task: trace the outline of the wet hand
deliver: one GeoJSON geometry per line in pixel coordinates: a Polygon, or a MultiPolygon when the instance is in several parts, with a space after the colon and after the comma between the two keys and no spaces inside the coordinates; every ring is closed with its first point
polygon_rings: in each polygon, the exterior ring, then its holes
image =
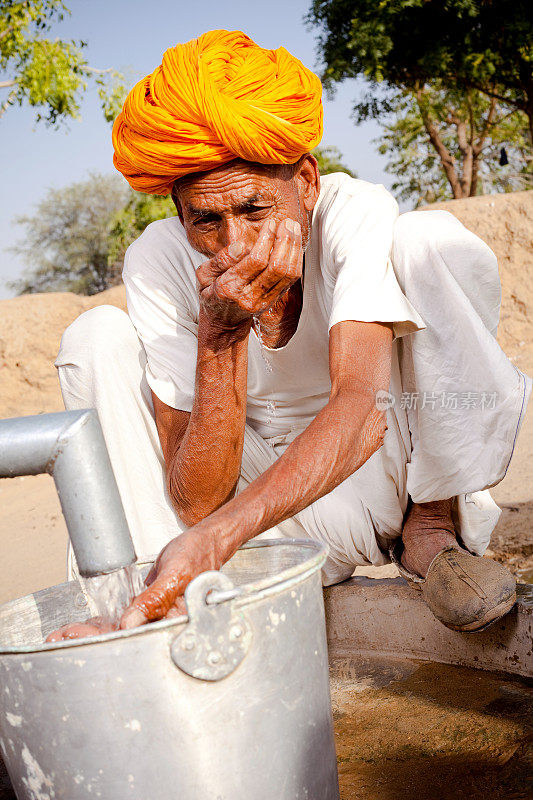
{"type": "Polygon", "coordinates": [[[49,643],[83,638],[95,636],[110,632],[118,629],[118,625],[114,625],[109,621],[104,620],[100,617],[94,617],[84,622],[72,623],[65,625],[48,635],[45,641],[49,643]]]}
{"type": "Polygon", "coordinates": [[[216,552],[215,537],[200,524],[172,540],[161,552],[145,581],[148,588],[137,597],[123,615],[120,624],[120,628],[127,629],[137,627],[151,621],[179,616],[187,612],[183,596],[186,587],[193,578],[207,570],[220,569],[221,564],[216,552]]]}
{"type": "Polygon", "coordinates": [[[196,272],[200,290],[200,302],[203,310],[213,324],[225,331],[250,325],[253,317],[261,314],[273,306],[281,297],[302,275],[303,253],[300,225],[296,221],[287,219],[278,224],[271,218],[264,223],[254,246],[250,251],[240,242],[235,242],[199,267],[196,272]]]}

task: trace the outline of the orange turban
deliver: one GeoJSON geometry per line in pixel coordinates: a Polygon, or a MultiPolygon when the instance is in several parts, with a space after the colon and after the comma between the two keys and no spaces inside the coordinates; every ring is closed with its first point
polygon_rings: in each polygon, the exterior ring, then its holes
{"type": "Polygon", "coordinates": [[[137,84],[129,93],[113,127],[114,164],[135,190],[155,194],[169,194],[175,179],[190,173],[212,169],[236,158],[263,164],[294,163],[318,144],[322,135],[322,88],[319,78],[285,49],[269,50],[261,48],[242,32],[218,30],[208,32],[185,44],[179,44],[165,52],[161,66],[137,84]]]}

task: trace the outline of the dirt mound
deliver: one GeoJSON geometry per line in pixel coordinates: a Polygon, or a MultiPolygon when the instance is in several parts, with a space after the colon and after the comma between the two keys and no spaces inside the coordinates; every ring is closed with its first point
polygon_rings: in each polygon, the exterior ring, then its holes
{"type": "Polygon", "coordinates": [[[110,304],[126,309],[124,286],[118,286],[88,298],[71,293],[47,293],[21,296],[16,298],[0,301],[0,418],[57,411],[63,408],[54,362],[59,348],[61,336],[66,327],[84,311],[101,304],[110,304]]]}

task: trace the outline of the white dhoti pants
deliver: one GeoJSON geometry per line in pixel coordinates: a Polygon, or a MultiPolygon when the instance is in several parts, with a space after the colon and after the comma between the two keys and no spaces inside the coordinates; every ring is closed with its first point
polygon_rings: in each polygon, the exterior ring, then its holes
{"type": "MultiPolygon", "coordinates": [[[[328,544],[329,556],[322,576],[326,585],[348,578],[355,566],[388,563],[388,544],[400,534],[409,496],[417,503],[453,497],[456,529],[466,547],[473,553],[483,554],[501,512],[485,489],[499,482],[506,472],[531,389],[531,381],[512,365],[495,340],[499,314],[500,286],[495,256],[487,246],[447,212],[429,211],[401,214],[394,230],[392,261],[401,289],[425,321],[426,328],[394,342],[390,393],[381,399],[387,409],[387,430],[383,445],[364,465],[338,487],[268,533],[276,536],[309,537],[328,544]]],[[[81,315],[65,332],[56,362],[66,409],[97,408],[137,555],[140,561],[152,557],[185,528],[173,509],[165,487],[165,467],[154,418],[150,391],[145,375],[146,355],[128,316],[117,308],[102,305],[81,315]]],[[[283,453],[298,432],[266,440],[246,425],[239,491],[260,475],[283,453]]]]}

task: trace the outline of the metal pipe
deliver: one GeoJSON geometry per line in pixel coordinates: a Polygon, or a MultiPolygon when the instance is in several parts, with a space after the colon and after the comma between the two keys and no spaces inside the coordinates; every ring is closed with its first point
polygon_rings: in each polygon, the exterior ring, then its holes
{"type": "Polygon", "coordinates": [[[50,473],[54,479],[80,574],[87,577],[110,572],[134,563],[136,556],[96,410],[82,410],[0,420],[0,478],[50,473]]]}

